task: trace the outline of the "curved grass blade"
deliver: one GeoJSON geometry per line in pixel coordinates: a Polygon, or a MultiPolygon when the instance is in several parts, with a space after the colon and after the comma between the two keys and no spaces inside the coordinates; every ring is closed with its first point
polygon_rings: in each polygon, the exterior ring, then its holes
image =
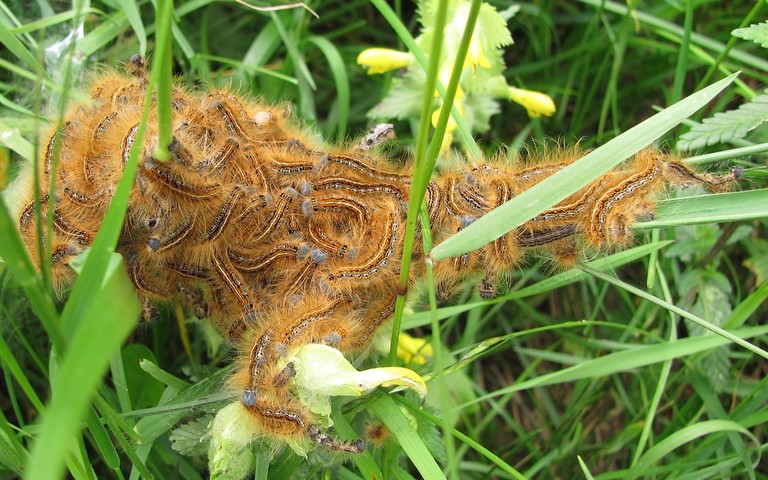
{"type": "Polygon", "coordinates": [[[633,470],[630,478],[636,478],[658,463],[662,458],[677,448],[690,442],[700,437],[721,432],[738,432],[750,438],[754,444],[759,445],[760,441],[750,432],[736,422],[725,420],[709,420],[695,423],[671,434],[649,449],[640,459],[638,463],[633,470]]]}

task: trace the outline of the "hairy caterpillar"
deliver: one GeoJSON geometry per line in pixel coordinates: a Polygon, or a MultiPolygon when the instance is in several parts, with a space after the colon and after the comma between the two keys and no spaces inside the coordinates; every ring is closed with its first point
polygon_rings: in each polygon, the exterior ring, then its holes
{"type": "MultiPolygon", "coordinates": [[[[200,316],[209,317],[237,348],[239,369],[232,381],[243,404],[263,430],[277,437],[307,437],[327,447],[356,452],[362,445],[334,441],[318,429],[307,409],[291,392],[291,368],[277,366],[287,350],[308,343],[329,343],[349,355],[365,351],[377,329],[391,317],[395,300],[410,189],[409,167],[397,167],[367,148],[326,148],[314,145],[290,125],[281,109],[258,104],[225,91],[197,92],[178,87],[174,91],[174,141],[167,147],[173,160],[164,164],[152,157],[158,142],[153,119],[142,145],[135,142],[145,86],[144,74],[136,59],[132,77],[110,72],[95,80],[91,93],[94,103],[74,106],[60,130],[49,132],[41,149],[40,192],[47,192],[54,181],[57,196],[35,198],[30,187],[18,201],[18,224],[28,246],[36,243],[35,205],[54,202],[50,250],[55,285],[61,291],[74,276],[66,261],[91,243],[132,148],[141,148],[140,166],[118,249],[124,256],[132,281],[145,304],[174,300],[200,316]]],[[[628,226],[637,218],[653,214],[652,196],[667,183],[683,184],[700,183],[715,191],[728,188],[729,179],[696,174],[679,161],[646,149],[624,167],[603,176],[554,207],[479,250],[434,265],[436,282],[445,297],[461,279],[484,275],[478,287],[482,296],[493,296],[507,275],[530,252],[544,252],[564,264],[574,263],[582,246],[599,249],[625,244],[632,238],[628,226]]],[[[493,162],[439,174],[429,185],[426,200],[433,240],[435,244],[577,159],[577,151],[559,151],[522,167],[493,162]]],[[[416,276],[422,271],[424,258],[416,254],[412,268],[416,276]]],[[[48,224],[48,208],[41,208],[43,224],[48,224]]]]}

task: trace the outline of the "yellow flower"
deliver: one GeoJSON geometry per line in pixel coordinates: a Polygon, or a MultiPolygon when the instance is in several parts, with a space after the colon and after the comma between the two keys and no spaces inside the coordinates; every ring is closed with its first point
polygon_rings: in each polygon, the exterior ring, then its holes
{"type": "Polygon", "coordinates": [[[490,62],[486,56],[481,42],[478,40],[476,35],[473,35],[466,58],[465,57],[464,67],[471,67],[473,70],[478,66],[482,68],[490,68],[491,66],[490,62]]]}
{"type": "MultiPolygon", "coordinates": [[[[451,133],[455,131],[458,126],[452,114],[448,119],[446,126],[446,133],[451,133]]],[[[464,107],[463,103],[460,99],[457,91],[457,96],[453,104],[456,108],[459,114],[459,115],[463,116],[464,112],[464,107]]],[[[442,107],[440,107],[433,111],[431,118],[431,122],[433,127],[435,127],[439,118],[442,107]]]]}
{"type": "MultiPolygon", "coordinates": [[[[450,150],[450,148],[453,143],[453,132],[459,127],[452,114],[448,119],[444,135],[441,141],[440,156],[446,158],[450,150]]],[[[457,93],[457,97],[454,104],[460,116],[464,116],[464,105],[462,100],[458,96],[458,91],[457,93]]],[[[436,126],[439,118],[442,107],[434,110],[431,119],[432,127],[436,126]]]]}
{"type": "Polygon", "coordinates": [[[510,87],[509,86],[508,95],[509,100],[513,101],[525,107],[529,116],[533,118],[539,117],[543,115],[548,117],[553,115],[556,111],[556,107],[551,97],[545,94],[540,92],[510,87]]]}
{"type": "Polygon", "coordinates": [[[410,53],[384,48],[370,48],[362,51],[357,58],[357,63],[362,66],[368,69],[368,74],[370,75],[383,73],[408,66],[412,62],[412,57],[410,53]]]}
{"type": "Polygon", "coordinates": [[[401,332],[399,338],[397,356],[402,359],[405,363],[425,364],[431,360],[433,355],[433,350],[431,344],[425,339],[413,337],[405,333],[401,332]]]}

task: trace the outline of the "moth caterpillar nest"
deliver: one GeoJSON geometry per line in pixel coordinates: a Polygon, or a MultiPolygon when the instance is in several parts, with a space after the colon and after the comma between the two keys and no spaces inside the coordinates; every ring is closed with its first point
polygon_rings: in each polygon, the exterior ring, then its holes
{"type": "MultiPolygon", "coordinates": [[[[139,149],[139,167],[117,249],[123,256],[131,279],[148,312],[159,302],[177,302],[196,315],[209,318],[236,348],[238,368],[230,383],[259,429],[277,439],[305,438],[330,448],[356,452],[361,444],[335,441],[319,429],[317,420],[295,393],[291,369],[280,363],[291,350],[312,343],[328,343],[350,357],[366,352],[375,334],[394,312],[410,191],[410,166],[391,163],[365,140],[354,146],[321,146],[291,124],[285,109],[266,105],[224,89],[194,90],[178,84],[172,89],[173,141],[167,148],[171,158],[166,164],[153,157],[157,147],[157,118],[151,114],[142,144],[136,142],[147,84],[140,60],[132,60],[131,75],[107,70],[93,79],[89,102],[71,106],[61,125],[49,127],[41,143],[38,168],[39,189],[32,188],[32,166],[16,182],[10,195],[20,232],[36,265],[41,263],[36,245],[42,244],[57,292],[65,290],[75,276],[68,262],[92,243],[132,150],[139,149]],[[38,239],[38,225],[54,227],[38,239]],[[48,197],[52,182],[56,195],[48,197]]],[[[728,189],[731,178],[696,173],[677,160],[650,148],[509,233],[475,251],[434,264],[434,273],[439,293],[446,298],[463,279],[478,279],[479,293],[487,299],[497,293],[516,266],[530,253],[547,255],[563,265],[572,265],[584,249],[597,250],[626,245],[631,238],[630,224],[653,213],[653,197],[668,184],[699,184],[716,191],[728,189]]],[[[580,153],[574,149],[550,149],[523,164],[491,160],[474,166],[462,165],[437,173],[430,182],[425,197],[433,243],[437,244],[505,202],[575,161],[580,153]]],[[[412,278],[422,275],[425,259],[418,244],[412,257],[412,278]]]]}

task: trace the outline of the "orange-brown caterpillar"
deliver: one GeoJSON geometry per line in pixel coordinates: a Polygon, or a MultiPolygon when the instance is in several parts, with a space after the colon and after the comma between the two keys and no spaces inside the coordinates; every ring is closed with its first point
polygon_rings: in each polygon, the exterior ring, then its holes
{"type": "MultiPolygon", "coordinates": [[[[367,349],[376,330],[393,315],[410,191],[410,167],[396,167],[366,147],[328,149],[311,143],[289,124],[282,111],[224,91],[198,92],[178,87],[173,92],[174,121],[170,163],[161,163],[152,156],[157,146],[156,119],[149,119],[148,134],[142,145],[135,144],[146,83],[142,69],[134,66],[132,76],[108,73],[95,80],[91,93],[93,103],[72,107],[60,131],[49,131],[41,149],[40,192],[48,192],[54,180],[56,194],[50,246],[56,289],[64,289],[74,276],[65,262],[92,242],[132,147],[140,149],[140,166],[118,247],[139,295],[147,305],[159,301],[179,302],[197,315],[209,317],[237,348],[239,368],[231,383],[240,392],[241,402],[265,432],[279,438],[305,436],[323,445],[347,451],[361,451],[361,444],[337,442],[318,430],[309,411],[291,391],[292,366],[277,367],[288,349],[306,344],[327,342],[349,356],[367,349]],[[56,135],[61,135],[58,176],[50,178],[56,135]]],[[[727,179],[700,175],[655,150],[645,150],[621,169],[609,173],[525,224],[480,249],[434,265],[440,295],[447,295],[463,278],[482,278],[479,287],[482,297],[494,296],[503,280],[529,251],[544,252],[562,263],[573,263],[582,245],[597,249],[626,244],[631,236],[628,225],[653,211],[651,199],[666,183],[700,183],[713,190],[727,189],[727,179]]],[[[433,242],[437,243],[577,159],[576,151],[555,151],[533,164],[517,167],[496,162],[440,173],[429,183],[426,199],[433,242]]],[[[36,245],[35,204],[47,205],[49,197],[34,198],[30,187],[17,206],[19,229],[27,245],[36,245]]],[[[414,254],[413,276],[420,275],[424,266],[423,254],[414,254]]],[[[49,208],[41,208],[44,224],[49,208]]]]}

